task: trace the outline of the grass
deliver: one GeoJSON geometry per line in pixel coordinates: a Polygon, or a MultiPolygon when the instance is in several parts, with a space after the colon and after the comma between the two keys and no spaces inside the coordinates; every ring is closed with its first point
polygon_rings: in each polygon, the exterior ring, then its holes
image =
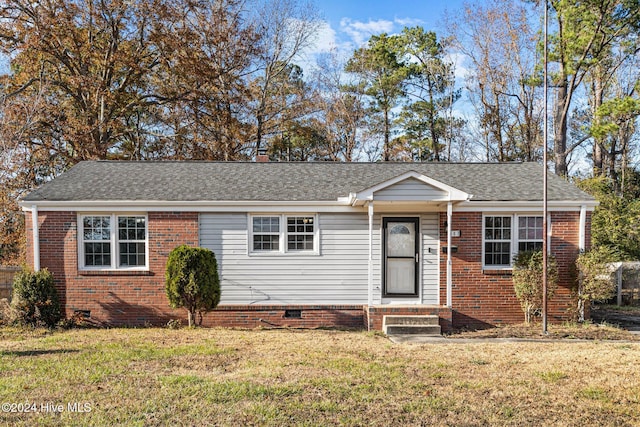
{"type": "Polygon", "coordinates": [[[632,368],[637,365],[640,342],[565,341],[403,345],[394,344],[378,334],[364,332],[326,331],[194,329],[111,329],[56,332],[0,328],[0,403],[35,403],[38,411],[31,413],[0,413],[0,423],[11,425],[371,425],[631,425],[640,424],[640,370],[632,368]],[[64,405],[64,412],[52,413],[41,410],[47,403],[64,405]],[[87,409],[91,412],[70,412],[67,404],[87,409]]]}

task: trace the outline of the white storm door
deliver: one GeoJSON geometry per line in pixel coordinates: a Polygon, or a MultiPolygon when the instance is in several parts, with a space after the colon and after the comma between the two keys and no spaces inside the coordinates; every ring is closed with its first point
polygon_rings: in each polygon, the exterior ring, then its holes
{"type": "Polygon", "coordinates": [[[383,222],[384,236],[384,296],[398,296],[413,297],[418,296],[418,269],[419,263],[418,234],[419,218],[415,217],[403,218],[384,218],[383,222]]]}

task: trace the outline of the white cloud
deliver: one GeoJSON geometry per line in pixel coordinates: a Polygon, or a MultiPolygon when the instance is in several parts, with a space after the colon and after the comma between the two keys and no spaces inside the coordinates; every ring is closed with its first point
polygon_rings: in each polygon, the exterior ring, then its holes
{"type": "Polygon", "coordinates": [[[386,20],[378,20],[374,21],[370,20],[367,22],[353,21],[349,18],[343,18],[340,22],[340,30],[348,35],[356,46],[362,46],[369,39],[371,35],[383,33],[391,33],[394,28],[394,22],[386,20]]]}
{"type": "Polygon", "coordinates": [[[345,40],[338,37],[336,30],[332,28],[330,22],[322,21],[320,24],[313,42],[301,52],[297,59],[297,63],[305,70],[305,74],[311,74],[317,67],[318,58],[325,54],[336,55],[337,58],[347,58],[353,53],[354,47],[353,43],[349,40],[345,40]]]}
{"type": "Polygon", "coordinates": [[[336,49],[339,44],[336,36],[336,32],[327,21],[322,21],[319,25],[313,42],[305,51],[305,53],[310,54],[326,53],[336,49]]]}
{"type": "Polygon", "coordinates": [[[420,26],[424,24],[424,21],[420,19],[406,17],[408,18],[395,18],[393,22],[403,27],[411,27],[420,26]]]}
{"type": "Polygon", "coordinates": [[[460,86],[460,82],[464,82],[471,72],[471,71],[468,67],[468,58],[463,54],[459,52],[451,52],[445,55],[445,60],[452,63],[454,67],[454,74],[456,81],[460,86]]]}

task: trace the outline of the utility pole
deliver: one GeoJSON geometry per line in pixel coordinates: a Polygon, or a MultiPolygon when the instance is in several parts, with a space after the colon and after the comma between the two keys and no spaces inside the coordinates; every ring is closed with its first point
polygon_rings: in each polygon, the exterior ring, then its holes
{"type": "Polygon", "coordinates": [[[548,123],[548,100],[547,96],[548,88],[548,1],[544,0],[544,72],[543,97],[544,101],[543,130],[543,221],[543,263],[542,272],[543,276],[542,281],[542,318],[543,334],[548,334],[547,323],[547,284],[548,244],[548,229],[547,218],[548,214],[547,193],[547,159],[548,123]]]}

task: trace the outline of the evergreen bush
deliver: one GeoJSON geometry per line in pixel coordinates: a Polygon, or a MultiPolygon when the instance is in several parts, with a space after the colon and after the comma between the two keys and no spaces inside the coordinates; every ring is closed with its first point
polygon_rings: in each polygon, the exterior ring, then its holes
{"type": "Polygon", "coordinates": [[[166,281],[166,291],[171,307],[176,308],[187,308],[189,327],[194,325],[196,312],[200,313],[200,325],[202,321],[202,313],[212,310],[218,305],[220,298],[220,285],[217,267],[217,263],[214,253],[208,249],[192,247],[185,245],[181,245],[172,250],[168,258],[165,275],[166,281]]]}
{"type": "Polygon", "coordinates": [[[12,307],[16,310],[17,321],[23,324],[35,326],[42,326],[53,327],[62,317],[60,303],[52,274],[46,268],[36,272],[25,266],[22,271],[16,274],[14,278],[13,287],[12,307]]]}

